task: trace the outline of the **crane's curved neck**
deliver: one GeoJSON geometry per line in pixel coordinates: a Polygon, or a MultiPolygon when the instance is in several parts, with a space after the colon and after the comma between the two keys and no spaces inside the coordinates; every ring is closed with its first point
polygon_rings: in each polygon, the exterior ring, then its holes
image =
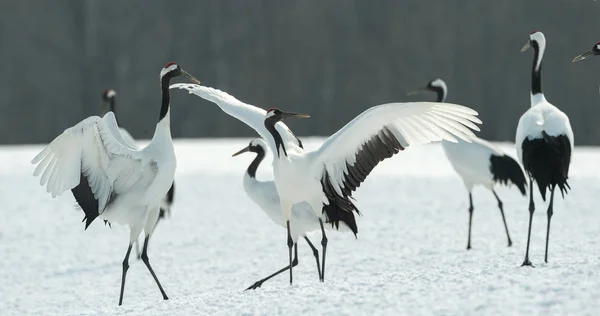
{"type": "Polygon", "coordinates": [[[115,98],[113,97],[109,99],[109,107],[110,111],[115,112],[115,98]]]}
{"type": "Polygon", "coordinates": [[[118,117],[116,116],[115,107],[115,97],[111,97],[108,101],[109,105],[109,111],[113,112],[115,115],[115,119],[118,126],[120,126],[120,123],[118,117]]]}
{"type": "Polygon", "coordinates": [[[263,146],[256,146],[256,148],[254,151],[257,155],[247,169],[247,175],[253,179],[257,178],[256,177],[256,172],[259,166],[265,157],[265,150],[261,147],[263,146]]]}
{"type": "Polygon", "coordinates": [[[287,156],[287,152],[280,134],[275,128],[275,124],[279,122],[279,119],[274,117],[269,117],[265,119],[264,124],[265,128],[270,132],[274,140],[278,159],[280,156],[280,147],[283,152],[285,156],[287,156]]]}
{"type": "Polygon", "coordinates": [[[445,102],[447,95],[447,90],[441,87],[435,87],[434,89],[437,95],[437,102],[445,102]]]}
{"type": "Polygon", "coordinates": [[[161,90],[162,96],[161,107],[159,116],[159,120],[156,126],[155,132],[153,137],[153,141],[156,140],[162,142],[167,142],[172,144],[171,134],[170,127],[170,95],[169,86],[171,77],[167,76],[161,79],[161,90]]]}
{"type": "Polygon", "coordinates": [[[538,43],[538,41],[532,41],[532,46],[534,50],[534,55],[532,69],[531,86],[531,90],[532,100],[534,95],[538,94],[542,94],[541,74],[542,66],[542,61],[545,49],[545,43],[538,43]]]}

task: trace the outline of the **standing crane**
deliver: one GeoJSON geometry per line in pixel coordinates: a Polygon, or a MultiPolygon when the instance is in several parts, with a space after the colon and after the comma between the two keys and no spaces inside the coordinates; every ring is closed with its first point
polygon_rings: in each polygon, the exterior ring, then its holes
{"type": "MultiPolygon", "coordinates": [[[[280,207],[286,222],[290,278],[290,285],[293,281],[292,270],[292,248],[294,244],[290,229],[291,214],[293,206],[299,203],[308,203],[317,216],[322,227],[325,214],[334,225],[339,223],[340,219],[357,210],[350,197],[378,163],[411,146],[444,140],[456,141],[455,136],[467,140],[471,139],[474,135],[470,129],[479,130],[475,123],[481,123],[475,116],[478,112],[460,105],[430,102],[390,103],[369,108],[325,141],[320,148],[311,152],[305,151],[295,136],[286,126],[281,124],[283,120],[291,118],[308,118],[306,114],[287,112],[276,109],[270,109],[261,117],[256,107],[248,105],[221,91],[197,85],[184,84],[171,86],[181,88],[217,104],[227,113],[241,120],[257,131],[261,137],[268,140],[267,144],[274,155],[273,165],[274,179],[280,199],[280,207]]],[[[324,275],[326,244],[322,242],[323,249],[322,274],[324,275]]],[[[321,232],[326,239],[323,227],[321,232]]]]}
{"type": "MultiPolygon", "coordinates": [[[[497,200],[507,237],[508,241],[508,247],[512,246],[512,242],[507,225],[503,208],[503,204],[494,189],[496,184],[513,184],[517,186],[522,194],[526,196],[526,181],[522,170],[518,163],[511,157],[506,154],[499,148],[485,140],[475,137],[469,142],[459,140],[455,143],[446,141],[442,141],[442,147],[451,165],[461,178],[469,194],[469,222],[467,250],[471,249],[471,231],[473,211],[472,189],[476,185],[481,185],[491,191],[497,200]]],[[[445,102],[448,91],[446,83],[441,79],[438,78],[430,81],[426,86],[420,89],[409,93],[409,95],[418,93],[422,91],[431,91],[437,94],[437,102],[445,102]]]]}
{"type": "MultiPolygon", "coordinates": [[[[259,206],[268,217],[276,224],[284,228],[287,226],[280,207],[280,199],[274,181],[261,181],[256,178],[256,171],[265,157],[268,150],[267,145],[263,139],[258,138],[251,141],[248,146],[237,152],[232,156],[236,156],[246,152],[251,152],[256,154],[255,158],[251,163],[244,174],[243,182],[245,191],[252,201],[259,206]]],[[[301,235],[311,248],[315,257],[320,281],[324,281],[321,272],[318,251],[306,235],[309,232],[320,229],[319,217],[312,210],[308,204],[307,203],[294,205],[291,215],[290,226],[291,236],[294,242],[294,258],[291,266],[294,267],[298,264],[297,241],[301,235]]],[[[289,265],[256,282],[245,290],[260,288],[263,283],[275,276],[290,269],[289,265]]],[[[340,229],[344,231],[352,231],[356,237],[357,231],[357,227],[355,221],[351,221],[346,223],[342,217],[340,229]]]]}
{"type": "Polygon", "coordinates": [[[85,215],[85,229],[98,217],[109,222],[115,222],[129,226],[130,234],[128,246],[122,266],[123,266],[119,305],[122,305],[126,276],[129,266],[128,261],[132,246],[141,232],[146,232],[141,258],[153,277],[165,301],[168,298],[150,264],[147,252],[149,240],[158,217],[160,201],[168,191],[172,183],[176,167],[176,161],[170,129],[170,102],[169,83],[174,77],[182,76],[195,83],[200,82],[177,65],[171,61],[160,71],[160,79],[162,98],[158,121],[152,140],[145,148],[137,149],[124,140],[118,126],[113,112],[109,112],[102,117],[92,116],[67,129],[32,159],[32,163],[36,165],[34,176],[41,176],[40,183],[53,198],[69,189],[85,215]]]}
{"type": "Polygon", "coordinates": [[[535,209],[533,198],[533,180],[537,183],[541,195],[544,201],[546,200],[546,189],[550,190],[550,199],[547,214],[547,227],[545,257],[545,262],[548,263],[548,248],[551,220],[553,213],[553,204],[555,189],[558,185],[563,197],[570,187],[567,182],[572,150],[574,146],[574,136],[570,124],[568,116],[546,100],[542,91],[541,78],[542,61],[546,45],[546,40],[543,32],[535,31],[529,35],[529,39],[520,51],[524,52],[530,48],[534,49],[534,55],[532,68],[530,97],[531,107],[520,118],[517,129],[515,145],[519,159],[530,179],[529,223],[527,245],[523,266],[532,266],[529,256],[529,251],[532,220],[535,209]]]}
{"type": "MultiPolygon", "coordinates": [[[[101,111],[101,115],[103,116],[110,111],[115,115],[115,119],[124,140],[129,146],[134,148],[139,149],[134,138],[131,135],[126,129],[120,126],[118,118],[116,116],[116,91],[112,89],[108,89],[103,92],[102,97],[103,105],[101,111]]],[[[160,220],[166,218],[167,213],[170,217],[172,204],[174,199],[174,181],[169,190],[165,196],[161,201],[159,211],[159,215],[157,221],[155,225],[157,225],[160,220]]],[[[135,241],[138,260],[142,257],[139,249],[139,242],[135,241]]]]}

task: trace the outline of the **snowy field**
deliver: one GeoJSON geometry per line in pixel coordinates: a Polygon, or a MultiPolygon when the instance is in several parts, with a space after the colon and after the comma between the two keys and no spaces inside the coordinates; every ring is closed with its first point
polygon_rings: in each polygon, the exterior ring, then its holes
{"type": "MultiPolygon", "coordinates": [[[[466,252],[468,211],[468,194],[448,163],[439,144],[412,148],[379,165],[355,195],[360,211],[358,240],[350,233],[330,232],[325,283],[319,283],[313,256],[305,242],[301,241],[299,264],[295,270],[294,285],[289,287],[287,274],[274,278],[255,291],[242,291],[254,282],[287,264],[286,232],[273,224],[244,194],[241,175],[254,156],[248,153],[232,159],[230,155],[248,144],[249,139],[225,140],[178,140],[175,145],[178,159],[175,202],[171,219],[159,223],[150,245],[149,258],[170,299],[164,302],[144,263],[132,257],[122,307],[117,306],[121,274],[121,264],[127,247],[128,229],[115,224],[110,228],[98,219],[84,232],[83,212],[74,210],[74,200],[69,192],[53,200],[31,175],[33,169],[29,162],[42,146],[0,146],[1,178],[0,191],[0,315],[246,315],[250,314],[407,315],[533,315],[550,314],[597,315],[600,308],[600,215],[598,211],[600,188],[600,149],[582,147],[575,150],[571,170],[571,191],[566,200],[556,197],[548,264],[543,263],[547,210],[535,188],[536,211],[533,224],[531,258],[536,268],[521,268],[527,236],[528,200],[514,188],[499,188],[514,246],[508,249],[500,215],[493,194],[479,187],[474,193],[473,249],[466,252]]],[[[258,171],[260,179],[270,178],[269,164],[258,171]]],[[[313,148],[323,140],[308,137],[305,141],[308,148],[313,148]]],[[[513,144],[502,145],[514,158],[513,144]]],[[[311,238],[316,245],[321,241],[317,231],[311,238]]]]}

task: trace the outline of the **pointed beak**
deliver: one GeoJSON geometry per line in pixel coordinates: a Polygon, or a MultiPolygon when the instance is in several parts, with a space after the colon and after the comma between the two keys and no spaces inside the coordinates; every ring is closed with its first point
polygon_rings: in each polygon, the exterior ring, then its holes
{"type": "Polygon", "coordinates": [[[200,81],[193,76],[186,72],[187,71],[181,70],[183,76],[192,82],[192,83],[200,85],[201,83],[200,81]]]}
{"type": "Polygon", "coordinates": [[[246,152],[250,151],[250,145],[233,154],[232,157],[234,157],[246,152]]]}
{"type": "Polygon", "coordinates": [[[422,91],[426,91],[429,89],[426,87],[421,87],[423,88],[419,88],[419,89],[407,92],[406,95],[409,96],[415,95],[424,92],[422,91]]]}
{"type": "Polygon", "coordinates": [[[572,62],[576,62],[581,61],[592,55],[593,55],[593,51],[589,51],[583,54],[576,56],[572,61],[572,62]]]}
{"type": "Polygon", "coordinates": [[[530,41],[529,41],[521,48],[521,52],[525,52],[527,50],[531,47],[530,41]]]}
{"type": "Polygon", "coordinates": [[[306,114],[290,112],[284,112],[282,113],[284,118],[308,118],[311,116],[307,114],[306,114]]]}

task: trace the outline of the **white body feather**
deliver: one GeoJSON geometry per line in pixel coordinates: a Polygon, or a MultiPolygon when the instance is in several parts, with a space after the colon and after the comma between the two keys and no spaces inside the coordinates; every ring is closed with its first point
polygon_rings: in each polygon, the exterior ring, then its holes
{"type": "Polygon", "coordinates": [[[574,136],[568,116],[556,107],[551,104],[547,101],[542,93],[531,96],[531,108],[526,111],[521,117],[518,124],[515,143],[518,157],[521,163],[523,163],[522,150],[522,144],[525,139],[532,139],[543,138],[542,131],[545,131],[548,135],[553,136],[566,135],[570,142],[571,148],[574,148],[574,136]]]}
{"type": "MultiPolygon", "coordinates": [[[[279,195],[274,181],[261,181],[249,175],[246,171],[243,180],[244,189],[249,198],[262,209],[265,214],[276,224],[284,228],[286,227],[286,221],[281,210],[279,195]]],[[[304,236],[308,233],[316,230],[320,230],[320,226],[319,219],[313,211],[308,203],[300,203],[293,206],[290,221],[290,227],[292,239],[297,242],[298,238],[304,236]]],[[[350,229],[341,221],[340,226],[340,231],[350,231],[350,229]]],[[[325,224],[326,230],[330,225],[325,224]]],[[[262,148],[267,151],[266,147],[262,148]]]]}
{"type": "MultiPolygon", "coordinates": [[[[276,126],[287,152],[287,156],[280,152],[273,162],[274,176],[284,218],[290,219],[293,205],[308,202],[317,216],[322,217],[322,205],[329,203],[322,189],[321,178],[326,170],[329,175],[332,185],[337,194],[342,195],[342,191],[344,174],[348,172],[346,164],[353,166],[356,161],[356,154],[368,140],[377,135],[385,127],[400,144],[405,148],[410,146],[443,140],[456,141],[454,135],[467,141],[474,136],[470,129],[479,130],[472,122],[480,123],[472,109],[453,104],[426,102],[416,103],[393,103],[372,107],[361,114],[328,139],[319,149],[313,152],[306,152],[301,148],[292,133],[280,121],[276,126]]],[[[257,131],[264,138],[269,140],[268,146],[276,156],[278,151],[272,136],[264,127],[265,113],[253,106],[244,103],[221,91],[197,85],[183,84],[175,84],[170,87],[184,89],[217,104],[227,113],[241,120],[257,131]]]]}
{"type": "Polygon", "coordinates": [[[173,180],[176,162],[169,126],[169,114],[157,124],[153,139],[147,147],[138,150],[131,142],[125,140],[118,127],[113,113],[109,112],[102,118],[93,115],[65,131],[57,137],[31,161],[37,165],[33,176],[41,176],[40,184],[54,197],[77,186],[80,182],[80,173],[85,174],[88,178],[89,185],[99,205],[99,217],[110,222],[115,222],[130,226],[132,240],[136,238],[143,229],[152,229],[158,215],[158,206],[162,197],[166,194],[173,180]]]}

